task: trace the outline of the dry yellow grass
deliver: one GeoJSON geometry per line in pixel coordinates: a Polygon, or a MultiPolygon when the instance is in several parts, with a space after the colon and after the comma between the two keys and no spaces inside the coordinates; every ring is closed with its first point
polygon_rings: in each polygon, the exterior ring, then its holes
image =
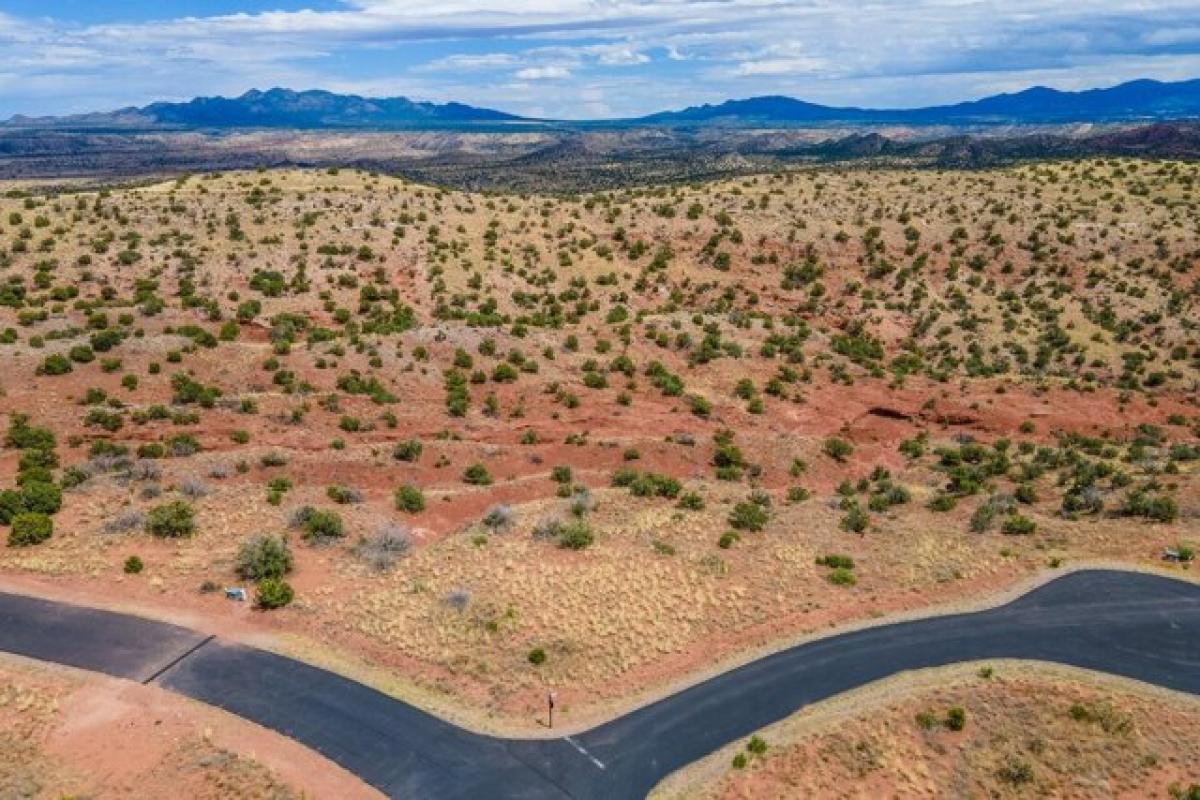
{"type": "Polygon", "coordinates": [[[1195,698],[1081,670],[1035,663],[1005,661],[949,667],[901,676],[806,709],[760,734],[768,747],[764,754],[752,754],[741,741],[671,777],[653,792],[655,800],[715,798],[868,797],[969,797],[1172,798],[1198,783],[1195,766],[1200,755],[1200,705],[1195,698]],[[948,729],[945,719],[953,707],[966,712],[962,732],[948,729]],[[740,754],[746,765],[730,766],[740,754]]]}

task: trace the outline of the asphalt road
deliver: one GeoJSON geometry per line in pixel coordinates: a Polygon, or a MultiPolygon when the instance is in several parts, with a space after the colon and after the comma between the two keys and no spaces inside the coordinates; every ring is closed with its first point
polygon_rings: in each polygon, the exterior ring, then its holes
{"type": "Polygon", "coordinates": [[[785,650],[719,676],[574,737],[551,740],[507,740],[473,734],[351,680],[281,656],[203,636],[175,626],[134,617],[0,593],[0,650],[158,685],[227,710],[289,736],[314,749],[391,796],[410,798],[638,798],[670,773],[809,704],[900,671],[989,658],[1041,659],[1112,673],[1200,695],[1200,586],[1145,574],[1097,570],[1068,574],[1002,607],[986,611],[892,624],[834,636],[785,650]]]}

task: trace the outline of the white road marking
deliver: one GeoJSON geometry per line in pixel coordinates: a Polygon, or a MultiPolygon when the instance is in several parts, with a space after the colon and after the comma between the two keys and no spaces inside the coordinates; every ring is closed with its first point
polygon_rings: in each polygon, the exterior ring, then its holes
{"type": "Polygon", "coordinates": [[[582,746],[572,738],[568,736],[564,739],[569,743],[580,753],[586,757],[596,766],[601,769],[606,769],[606,765],[590,753],[582,746]]]}

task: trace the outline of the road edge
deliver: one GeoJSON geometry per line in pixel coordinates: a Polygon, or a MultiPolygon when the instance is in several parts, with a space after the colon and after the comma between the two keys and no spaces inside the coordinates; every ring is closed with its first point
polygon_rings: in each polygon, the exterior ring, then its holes
{"type": "MultiPolygon", "coordinates": [[[[221,639],[258,648],[310,665],[364,685],[472,733],[500,738],[550,740],[579,734],[608,723],[719,676],[785,650],[847,633],[899,623],[989,610],[1006,604],[1060,577],[1084,571],[1103,570],[1148,574],[1200,585],[1200,575],[1185,567],[1173,569],[1126,561],[1086,560],[1055,568],[1046,567],[1013,583],[1009,587],[975,598],[957,600],[908,611],[866,618],[816,631],[775,639],[732,653],[707,667],[609,703],[601,703],[577,718],[561,721],[552,732],[532,719],[523,726],[508,718],[490,717],[481,710],[461,705],[403,678],[387,668],[363,662],[354,654],[325,648],[317,642],[291,633],[272,631],[259,636],[221,634],[221,639]]],[[[123,614],[185,627],[203,633],[210,633],[206,626],[180,622],[178,617],[139,605],[90,603],[76,594],[67,599],[38,583],[32,588],[8,575],[0,574],[0,590],[72,605],[123,614]]]]}

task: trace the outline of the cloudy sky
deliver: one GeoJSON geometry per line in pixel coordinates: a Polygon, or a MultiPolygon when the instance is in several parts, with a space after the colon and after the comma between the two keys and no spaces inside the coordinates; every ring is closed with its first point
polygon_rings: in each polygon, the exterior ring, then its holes
{"type": "Polygon", "coordinates": [[[906,107],[961,100],[1038,84],[1070,89],[1109,85],[1139,76],[1171,80],[1200,77],[1200,1],[1152,0],[695,0],[0,0],[0,115],[70,113],[280,86],[443,101],[456,100],[529,115],[566,118],[627,116],[736,97],[781,93],[829,104],[906,107]]]}

